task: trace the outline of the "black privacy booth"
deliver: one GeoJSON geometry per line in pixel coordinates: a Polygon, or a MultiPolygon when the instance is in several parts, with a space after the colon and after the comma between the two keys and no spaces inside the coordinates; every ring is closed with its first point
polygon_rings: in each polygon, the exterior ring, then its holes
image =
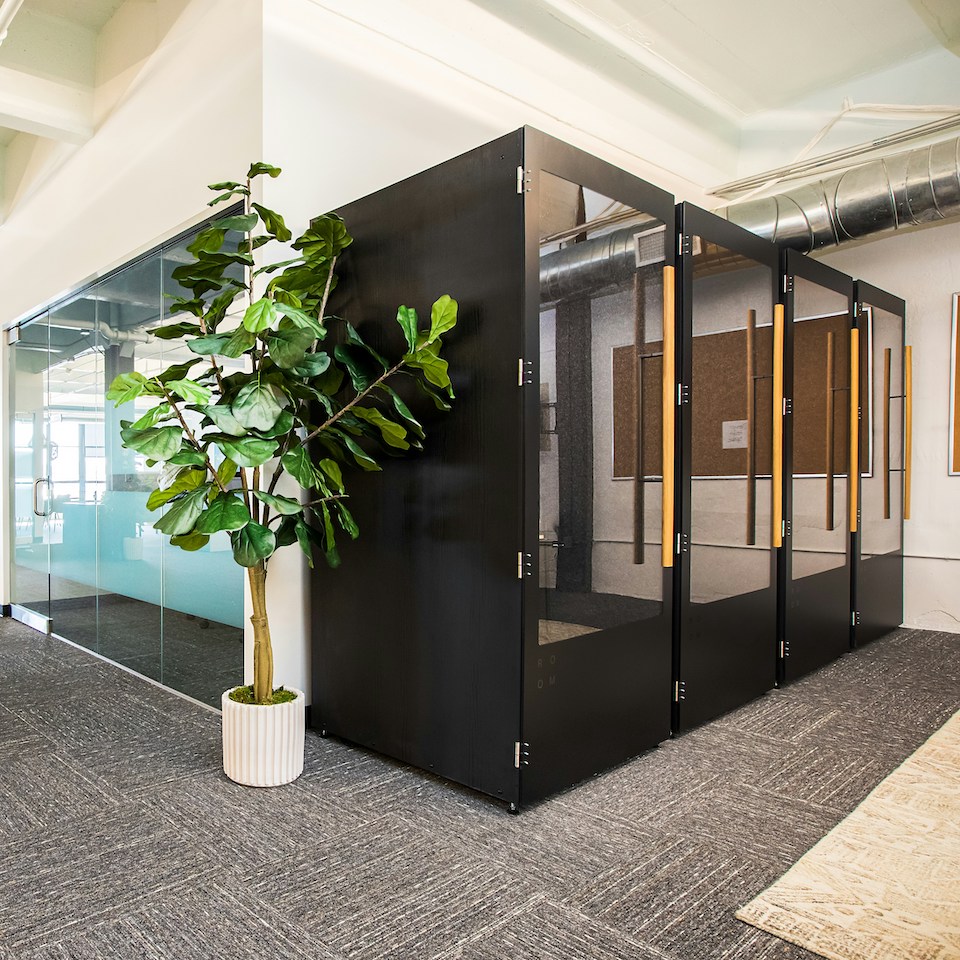
{"type": "Polygon", "coordinates": [[[360,540],[343,545],[341,569],[315,571],[312,582],[313,726],[503,799],[515,810],[647,749],[668,737],[671,729],[675,374],[674,365],[675,205],[672,196],[623,171],[527,127],[338,210],[356,241],[343,255],[333,311],[358,326],[372,342],[402,353],[402,332],[393,320],[399,303],[425,310],[446,291],[460,301],[460,323],[444,344],[457,397],[450,414],[432,413],[414,396],[409,399],[426,418],[426,452],[387,463],[387,472],[352,479],[352,508],[362,528],[360,540]]]}
{"type": "Polygon", "coordinates": [[[789,682],[898,626],[902,621],[903,523],[909,486],[909,348],[904,347],[904,301],[807,257],[775,245],[587,154],[527,127],[340,209],[355,240],[342,257],[332,309],[388,353],[403,353],[403,333],[394,318],[400,303],[425,311],[444,292],[460,301],[460,322],[444,343],[457,396],[450,413],[439,413],[414,390],[405,397],[426,422],[426,451],[389,462],[387,473],[354,476],[350,490],[362,537],[342,546],[342,568],[314,571],[312,582],[313,726],[501,799],[517,810],[789,682]]]}

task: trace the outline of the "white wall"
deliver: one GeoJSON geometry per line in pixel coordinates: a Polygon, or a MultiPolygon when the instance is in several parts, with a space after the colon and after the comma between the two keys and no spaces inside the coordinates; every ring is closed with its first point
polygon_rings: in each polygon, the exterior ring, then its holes
{"type": "Polygon", "coordinates": [[[953,292],[960,291],[960,223],[954,222],[905,232],[827,253],[818,259],[907,300],[906,341],[913,345],[913,426],[912,519],[905,522],[905,624],[960,632],[960,477],[948,477],[948,435],[950,351],[950,322],[953,292]]]}

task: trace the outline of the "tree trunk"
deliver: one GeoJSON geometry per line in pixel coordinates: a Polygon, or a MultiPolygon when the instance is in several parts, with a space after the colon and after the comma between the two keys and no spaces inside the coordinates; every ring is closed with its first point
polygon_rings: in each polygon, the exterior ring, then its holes
{"type": "Polygon", "coordinates": [[[273,655],[266,604],[266,592],[265,588],[266,568],[263,561],[255,566],[248,568],[248,577],[251,593],[253,612],[250,619],[254,630],[254,679],[253,690],[255,703],[265,703],[270,700],[273,689],[273,655]]]}

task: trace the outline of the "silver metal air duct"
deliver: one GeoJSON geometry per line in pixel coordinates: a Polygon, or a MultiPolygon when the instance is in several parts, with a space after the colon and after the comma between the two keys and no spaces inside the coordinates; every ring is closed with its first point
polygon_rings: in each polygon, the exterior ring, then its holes
{"type": "Polygon", "coordinates": [[[718,215],[776,243],[805,252],[905,226],[943,220],[960,214],[960,142],[959,138],[885,157],[775,196],[733,205],[714,211],[718,215]]]}
{"type": "MultiPolygon", "coordinates": [[[[888,156],[782,194],[717,209],[714,213],[781,245],[806,252],[898,228],[960,216],[960,137],[940,143],[888,156]]],[[[548,303],[574,296],[599,292],[627,281],[640,266],[663,261],[660,233],[632,226],[561,248],[540,258],[541,303],[548,303]]]]}
{"type": "Polygon", "coordinates": [[[549,303],[587,293],[596,294],[608,288],[612,290],[631,277],[641,267],[664,262],[663,246],[664,226],[634,225],[570,245],[540,257],[540,298],[542,303],[549,303]]]}

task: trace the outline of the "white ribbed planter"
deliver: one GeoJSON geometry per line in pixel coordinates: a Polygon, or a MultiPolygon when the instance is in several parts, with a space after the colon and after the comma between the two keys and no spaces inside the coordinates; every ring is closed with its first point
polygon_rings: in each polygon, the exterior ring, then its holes
{"type": "Polygon", "coordinates": [[[242,704],[230,699],[231,689],[222,694],[222,735],[224,772],[231,780],[244,785],[262,787],[281,785],[295,780],[302,773],[304,761],[305,701],[303,692],[289,688],[297,694],[296,699],[286,703],[271,705],[242,704]]]}

